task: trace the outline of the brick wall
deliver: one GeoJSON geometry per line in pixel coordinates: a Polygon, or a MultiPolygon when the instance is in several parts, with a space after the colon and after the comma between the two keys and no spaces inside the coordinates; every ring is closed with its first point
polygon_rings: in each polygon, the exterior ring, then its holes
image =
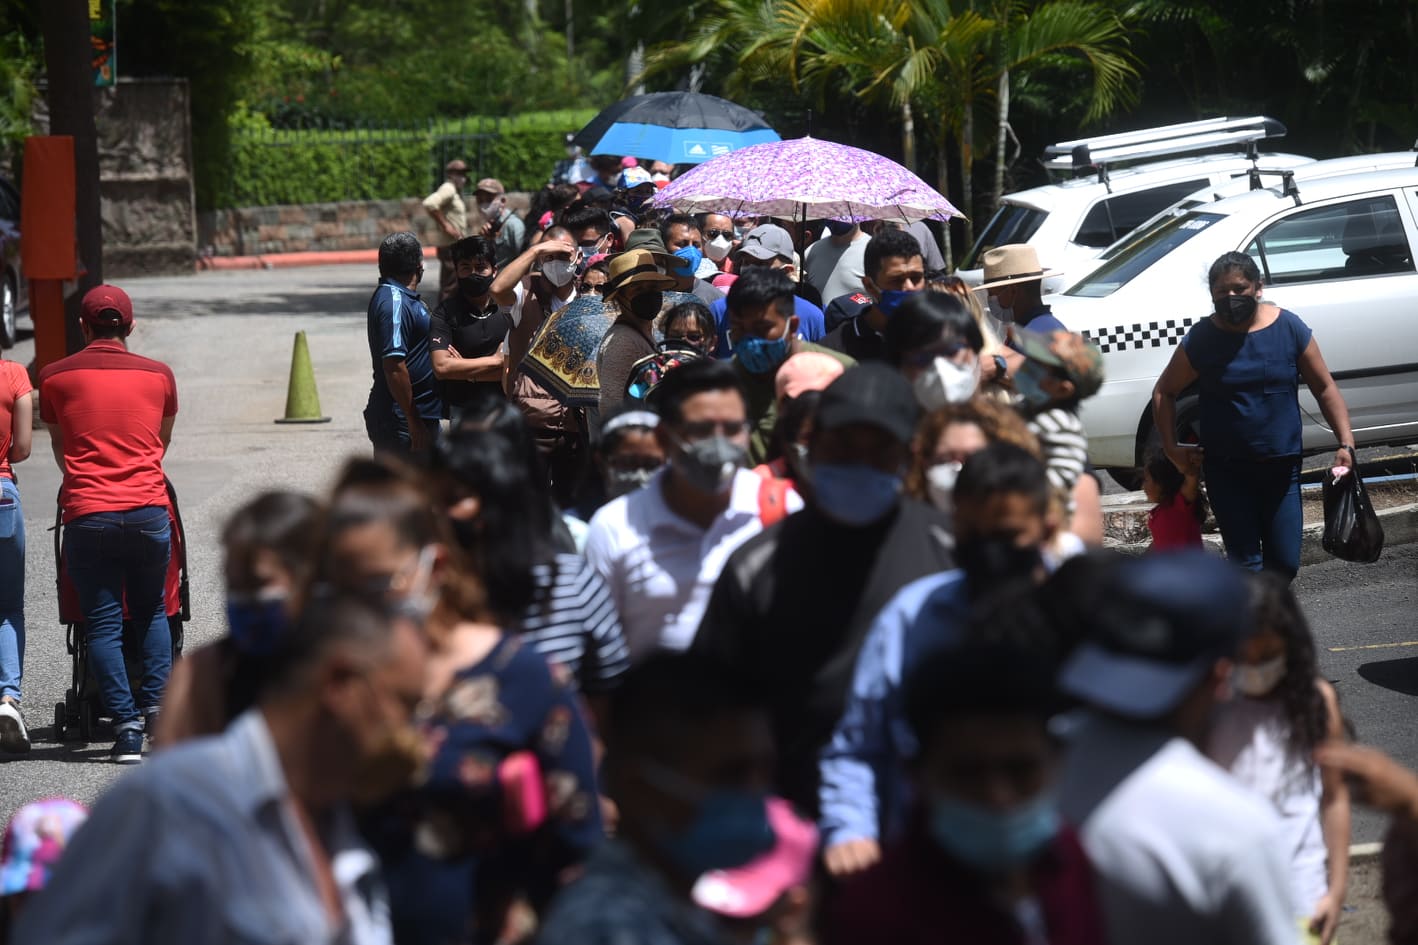
{"type": "MultiPolygon", "coordinates": [[[[426,245],[434,242],[435,224],[422,207],[421,198],[414,197],[400,200],[363,201],[247,208],[198,213],[198,247],[204,255],[228,256],[261,255],[291,252],[364,250],[376,249],[383,238],[393,232],[412,229],[426,245]]],[[[508,194],[509,205],[519,209],[527,206],[526,195],[508,194]]]]}

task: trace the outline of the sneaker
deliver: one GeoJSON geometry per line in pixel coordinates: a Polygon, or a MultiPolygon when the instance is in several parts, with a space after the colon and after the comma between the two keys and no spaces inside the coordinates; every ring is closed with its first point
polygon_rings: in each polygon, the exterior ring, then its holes
{"type": "Polygon", "coordinates": [[[2,701],[0,705],[0,750],[13,754],[25,753],[30,750],[31,744],[23,718],[17,704],[11,701],[2,701]]]}
{"type": "Polygon", "coordinates": [[[111,760],[120,764],[136,764],[142,761],[143,737],[142,729],[130,728],[119,732],[115,743],[110,754],[111,760]]]}

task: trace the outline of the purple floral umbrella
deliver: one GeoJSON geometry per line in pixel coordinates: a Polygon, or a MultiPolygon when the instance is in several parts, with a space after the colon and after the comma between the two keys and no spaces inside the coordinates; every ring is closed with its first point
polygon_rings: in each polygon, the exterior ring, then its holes
{"type": "Polygon", "coordinates": [[[961,214],[946,198],[902,166],[876,153],[810,137],[758,144],[714,158],[681,176],[656,194],[654,204],[687,213],[716,212],[736,216],[769,216],[783,219],[896,220],[907,222],[930,219],[944,221],[961,214]]]}

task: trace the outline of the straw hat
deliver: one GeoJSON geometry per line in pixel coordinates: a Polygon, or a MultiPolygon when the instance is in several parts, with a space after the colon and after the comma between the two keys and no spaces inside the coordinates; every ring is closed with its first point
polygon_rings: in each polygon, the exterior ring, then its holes
{"type": "Polygon", "coordinates": [[[627,286],[647,284],[654,288],[664,290],[673,288],[676,282],[672,277],[663,274],[652,253],[646,250],[628,250],[611,258],[608,269],[608,279],[603,290],[603,300],[614,301],[619,291],[627,286]]]}
{"type": "Polygon", "coordinates": [[[974,291],[983,291],[990,288],[1030,281],[1038,281],[1063,274],[1059,271],[1042,269],[1035,248],[1027,244],[1010,244],[989,249],[983,256],[983,282],[974,291]]]}

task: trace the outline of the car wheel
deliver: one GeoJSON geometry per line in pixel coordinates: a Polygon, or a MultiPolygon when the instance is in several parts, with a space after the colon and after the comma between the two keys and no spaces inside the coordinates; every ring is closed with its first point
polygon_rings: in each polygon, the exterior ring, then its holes
{"type": "MultiPolygon", "coordinates": [[[[1190,444],[1200,443],[1200,424],[1198,399],[1194,394],[1180,397],[1177,404],[1177,420],[1178,442],[1190,444]]],[[[1108,468],[1108,473],[1121,487],[1130,491],[1139,491],[1142,487],[1142,467],[1108,468]]],[[[1162,443],[1160,434],[1156,427],[1149,422],[1144,435],[1140,437],[1138,454],[1141,462],[1161,449],[1162,443]]]]}
{"type": "Polygon", "coordinates": [[[15,345],[17,338],[16,322],[17,318],[17,292],[11,277],[7,275],[0,282],[0,347],[9,348],[15,345]]]}

